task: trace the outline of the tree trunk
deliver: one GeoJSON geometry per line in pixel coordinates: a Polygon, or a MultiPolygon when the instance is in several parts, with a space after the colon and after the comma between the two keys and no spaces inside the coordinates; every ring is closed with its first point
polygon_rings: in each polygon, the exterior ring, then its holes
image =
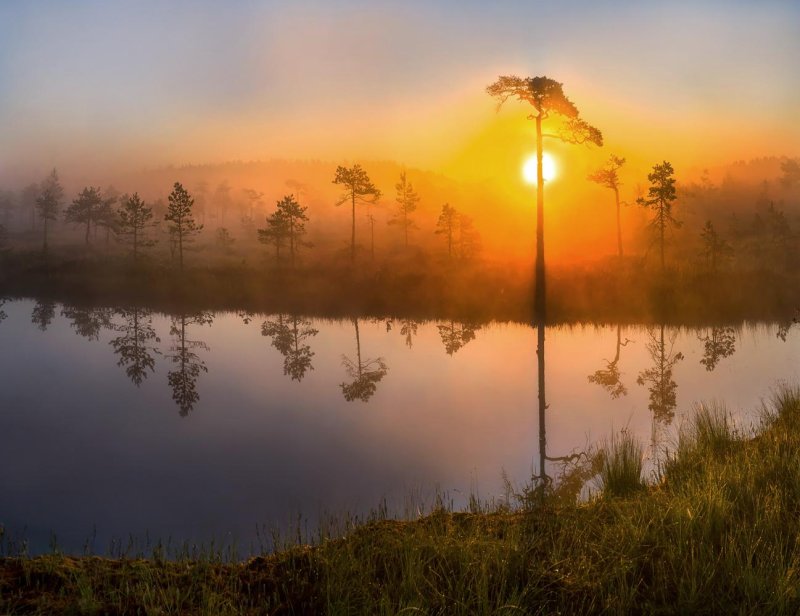
{"type": "Polygon", "coordinates": [[[355,191],[353,187],[351,196],[352,202],[352,222],[351,245],[351,262],[355,262],[355,191]]]}
{"type": "Polygon", "coordinates": [[[182,227],[179,223],[177,234],[178,233],[179,257],[180,271],[183,272],[183,248],[182,250],[183,231],[182,227]]]}
{"type": "Polygon", "coordinates": [[[360,345],[360,339],[358,321],[356,317],[353,321],[355,327],[357,350],[357,357],[358,375],[359,380],[362,375],[362,367],[360,345]]]}
{"type": "Polygon", "coordinates": [[[623,250],[621,230],[621,215],[620,206],[619,191],[616,185],[614,188],[616,208],[617,238],[618,240],[618,255],[621,260],[623,257],[623,250]]]}
{"type": "Polygon", "coordinates": [[[44,220],[43,229],[43,253],[47,254],[48,246],[48,226],[47,224],[48,220],[46,216],[43,216],[43,222],[44,220]]]}
{"type": "Polygon", "coordinates": [[[539,425],[539,442],[540,464],[539,473],[542,481],[546,483],[546,429],[545,418],[546,410],[545,373],[545,342],[546,308],[545,268],[544,255],[544,189],[543,166],[542,121],[541,113],[536,117],[537,157],[537,216],[536,239],[535,284],[535,310],[537,329],[537,369],[539,425]]]}
{"type": "Polygon", "coordinates": [[[85,244],[88,245],[89,243],[90,236],[91,222],[91,217],[90,217],[87,212],[87,220],[85,238],[85,244]]]}

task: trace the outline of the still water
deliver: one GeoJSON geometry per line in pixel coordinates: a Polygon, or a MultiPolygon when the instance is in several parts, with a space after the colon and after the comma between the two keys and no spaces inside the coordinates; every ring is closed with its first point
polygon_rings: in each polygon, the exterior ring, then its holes
{"type": "MultiPolygon", "coordinates": [[[[46,550],[53,534],[62,550],[79,551],[91,537],[95,551],[103,552],[114,538],[159,537],[178,542],[236,542],[246,550],[255,542],[256,528],[285,527],[300,514],[312,524],[322,512],[365,513],[386,499],[390,510],[401,514],[410,502],[442,491],[459,508],[473,492],[486,499],[503,494],[503,472],[519,486],[540,470],[536,377],[536,331],[525,325],[370,319],[328,320],[288,315],[217,313],[165,315],[138,308],[86,308],[26,300],[7,300],[0,308],[0,522],[10,534],[27,537],[32,552],[46,550]]],[[[648,445],[666,446],[697,400],[722,400],[743,426],[754,420],[753,410],[779,381],[797,382],[800,365],[800,331],[756,324],[733,328],[701,328],[589,326],[554,327],[547,330],[547,378],[546,455],[552,459],[576,453],[626,427],[648,445]]]]}

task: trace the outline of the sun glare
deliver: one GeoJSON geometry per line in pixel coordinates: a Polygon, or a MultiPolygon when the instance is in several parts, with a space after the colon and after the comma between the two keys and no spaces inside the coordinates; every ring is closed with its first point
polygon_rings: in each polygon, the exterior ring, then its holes
{"type": "MultiPolygon", "coordinates": [[[[536,156],[534,155],[525,160],[522,170],[523,177],[526,183],[533,184],[537,184],[537,163],[536,156]]],[[[556,166],[555,161],[550,154],[544,152],[542,161],[543,181],[552,181],[556,176],[556,166]]]]}

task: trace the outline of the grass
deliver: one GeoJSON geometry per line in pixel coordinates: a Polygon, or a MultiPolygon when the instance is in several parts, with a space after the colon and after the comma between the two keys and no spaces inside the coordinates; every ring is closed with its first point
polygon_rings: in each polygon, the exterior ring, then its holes
{"type": "Polygon", "coordinates": [[[516,614],[742,613],[797,614],[800,604],[800,388],[783,386],[764,405],[761,424],[750,434],[736,429],[722,405],[699,405],[694,420],[682,429],[674,452],[651,485],[641,484],[641,446],[625,433],[609,441],[601,454],[586,462],[598,470],[602,491],[587,500],[567,499],[556,492],[525,507],[503,504],[456,513],[441,507],[417,521],[378,519],[352,526],[342,537],[321,537],[317,545],[295,545],[242,563],[209,555],[174,560],[51,556],[0,559],[0,613],[151,614],[516,614]]]}

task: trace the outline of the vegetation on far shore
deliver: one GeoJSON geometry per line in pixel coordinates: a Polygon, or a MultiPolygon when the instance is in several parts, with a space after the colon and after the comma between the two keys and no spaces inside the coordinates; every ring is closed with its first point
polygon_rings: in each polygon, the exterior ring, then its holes
{"type": "Polygon", "coordinates": [[[397,521],[378,514],[372,521],[350,527],[343,536],[327,537],[322,533],[314,545],[297,544],[245,562],[230,561],[215,553],[169,560],[157,550],[148,558],[69,557],[56,553],[35,558],[7,557],[0,560],[0,611],[11,614],[79,613],[84,614],[318,614],[360,614],[739,613],[795,614],[800,608],[800,520],[796,514],[800,498],[800,468],[796,453],[800,440],[800,388],[783,386],[762,406],[760,426],[751,433],[735,427],[724,407],[700,404],[693,420],[681,430],[673,451],[648,483],[643,480],[640,448],[625,432],[613,439],[556,483],[536,481],[507,502],[472,506],[469,512],[454,512],[442,507],[414,521],[397,521]],[[587,501],[576,498],[585,479],[593,480],[598,490],[587,501]]]}
{"type": "MultiPolygon", "coordinates": [[[[496,266],[456,267],[422,258],[388,267],[371,267],[355,271],[346,265],[318,264],[289,269],[266,269],[255,263],[219,263],[186,266],[183,272],[153,260],[135,264],[123,258],[77,255],[63,256],[56,262],[45,263],[37,253],[0,255],[0,297],[29,297],[82,305],[144,306],[168,312],[179,310],[245,310],[261,312],[288,312],[310,316],[387,316],[426,319],[443,317],[482,322],[498,320],[528,323],[534,318],[533,271],[496,266]]],[[[701,269],[671,269],[658,277],[634,258],[621,262],[614,257],[591,266],[549,270],[548,323],[592,322],[692,324],[735,323],[744,320],[788,321],[800,304],[800,277],[797,272],[760,269],[749,271],[723,271],[712,275],[701,269]]]]}

